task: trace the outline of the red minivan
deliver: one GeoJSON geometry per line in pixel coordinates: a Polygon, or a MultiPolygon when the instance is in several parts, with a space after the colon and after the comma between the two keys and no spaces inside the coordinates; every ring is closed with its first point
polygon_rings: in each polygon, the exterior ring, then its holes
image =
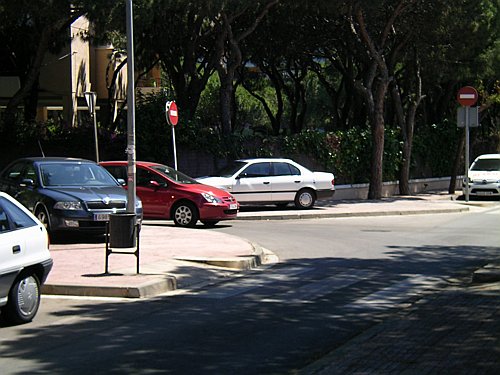
{"type": "MultiPolygon", "coordinates": [[[[175,225],[183,227],[194,227],[199,219],[206,226],[213,226],[222,220],[236,219],[239,208],[239,204],[231,194],[223,190],[210,186],[202,184],[190,177],[168,166],[152,162],[136,161],[136,193],[142,202],[144,218],[159,219],[170,219],[174,221],[175,225]]],[[[124,184],[127,179],[127,161],[107,161],[99,163],[118,180],[124,184]]]]}

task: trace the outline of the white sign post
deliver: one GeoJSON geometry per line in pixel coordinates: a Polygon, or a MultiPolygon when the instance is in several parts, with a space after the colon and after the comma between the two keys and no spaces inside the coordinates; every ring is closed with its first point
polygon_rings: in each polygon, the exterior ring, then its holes
{"type": "MultiPolygon", "coordinates": [[[[478,94],[475,88],[470,86],[465,86],[459,90],[457,95],[457,99],[460,104],[465,107],[465,138],[466,136],[465,145],[465,201],[468,202],[469,200],[469,179],[468,175],[469,167],[469,131],[471,114],[470,107],[476,104],[478,98],[478,94]]],[[[457,114],[460,116],[460,113],[457,114]]]]}
{"type": "Polygon", "coordinates": [[[172,136],[174,156],[174,167],[176,170],[178,169],[177,162],[176,141],[175,140],[175,126],[177,125],[178,121],[178,110],[175,101],[168,101],[165,106],[166,116],[167,122],[171,125],[172,131],[172,136]]]}

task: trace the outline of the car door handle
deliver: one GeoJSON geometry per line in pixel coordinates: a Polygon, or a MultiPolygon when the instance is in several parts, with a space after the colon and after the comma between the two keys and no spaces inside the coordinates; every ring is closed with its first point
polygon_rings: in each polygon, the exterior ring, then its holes
{"type": "Polygon", "coordinates": [[[13,254],[17,254],[21,252],[21,247],[18,245],[16,245],[12,247],[12,252],[13,254]]]}
{"type": "Polygon", "coordinates": [[[266,185],[270,183],[269,181],[265,181],[265,182],[262,183],[265,184],[266,184],[266,185]]]}
{"type": "Polygon", "coordinates": [[[297,180],[293,182],[297,183],[301,183],[301,181],[299,180],[297,180]]]}

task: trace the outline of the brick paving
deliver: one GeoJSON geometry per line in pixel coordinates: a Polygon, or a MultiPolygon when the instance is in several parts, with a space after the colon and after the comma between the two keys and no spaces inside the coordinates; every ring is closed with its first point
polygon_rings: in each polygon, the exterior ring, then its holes
{"type": "Polygon", "coordinates": [[[453,286],[426,297],[411,307],[396,314],[391,318],[373,327],[300,372],[302,374],[328,375],[341,374],[363,375],[376,374],[500,374],[500,282],[490,284],[453,286]]]}

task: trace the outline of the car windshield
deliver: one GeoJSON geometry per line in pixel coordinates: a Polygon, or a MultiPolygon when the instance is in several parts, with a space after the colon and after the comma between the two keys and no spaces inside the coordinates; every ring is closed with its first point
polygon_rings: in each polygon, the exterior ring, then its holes
{"type": "Polygon", "coordinates": [[[478,159],[473,165],[471,169],[471,170],[476,171],[500,171],[500,159],[478,159]]]}
{"type": "Polygon", "coordinates": [[[231,177],[243,167],[248,163],[241,161],[233,161],[232,163],[218,170],[214,175],[214,176],[227,177],[231,177]]]}
{"type": "Polygon", "coordinates": [[[152,168],[152,169],[164,175],[173,181],[182,184],[199,184],[199,182],[198,182],[192,178],[178,171],[173,168],[163,165],[155,165],[150,167],[152,168]]]}
{"type": "Polygon", "coordinates": [[[63,163],[48,163],[40,164],[40,173],[43,185],[47,187],[62,186],[115,186],[119,185],[115,179],[102,167],[97,164],[76,162],[72,163],[65,162],[63,163]]]}

